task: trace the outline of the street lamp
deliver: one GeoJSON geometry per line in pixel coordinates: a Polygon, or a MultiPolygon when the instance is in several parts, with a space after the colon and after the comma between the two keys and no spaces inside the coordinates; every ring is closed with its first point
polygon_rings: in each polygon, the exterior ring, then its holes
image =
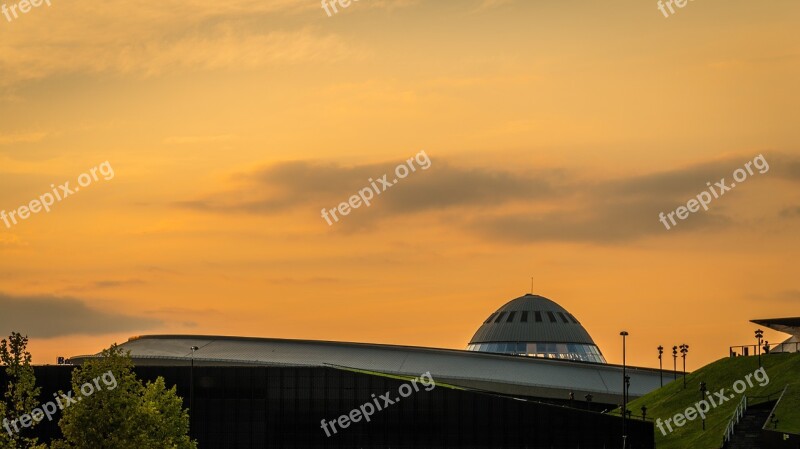
{"type": "Polygon", "coordinates": [[[590,410],[590,405],[592,401],[593,397],[593,395],[589,393],[584,396],[584,397],[587,403],[587,410],[590,410]]]}
{"type": "Polygon", "coordinates": [[[622,425],[623,447],[625,447],[626,441],[626,429],[627,407],[627,386],[629,381],[626,372],[626,337],[630,334],[626,331],[621,331],[619,336],[622,336],[623,342],[623,407],[622,412],[623,418],[622,425]]]}
{"type": "MultiPolygon", "coordinates": [[[[627,375],[623,378],[625,378],[625,397],[628,398],[629,398],[630,378],[631,377],[627,375]]],[[[628,411],[629,413],[631,412],[629,411],[628,411]]]]}
{"type": "Polygon", "coordinates": [[[673,346],[672,350],[674,362],[673,367],[674,380],[678,379],[677,378],[677,371],[676,364],[678,348],[677,346],[673,346]]]}
{"type": "Polygon", "coordinates": [[[763,336],[763,332],[760,328],[755,331],[755,338],[757,339],[758,343],[757,348],[759,369],[761,366],[761,344],[763,336]]]}
{"type": "Polygon", "coordinates": [[[661,387],[663,387],[663,363],[662,358],[663,350],[663,346],[659,345],[657,349],[658,349],[659,368],[660,372],[660,377],[661,387]]]}
{"type": "MultiPolygon", "coordinates": [[[[707,386],[706,382],[702,381],[700,383],[701,400],[703,400],[707,391],[707,386]]],[[[706,425],[705,427],[705,416],[703,416],[702,421],[702,428],[705,432],[706,425]]]]}
{"type": "Polygon", "coordinates": [[[683,374],[684,390],[686,387],[686,356],[688,352],[689,346],[683,343],[680,347],[680,352],[682,353],[683,363],[683,374]]]}
{"type": "Polygon", "coordinates": [[[645,421],[646,419],[647,408],[646,405],[644,405],[641,407],[642,415],[642,420],[645,421]]]}
{"type": "Polygon", "coordinates": [[[193,414],[193,408],[194,386],[193,378],[194,360],[194,354],[199,348],[196,346],[190,346],[191,353],[191,357],[190,380],[190,418],[193,414]]]}

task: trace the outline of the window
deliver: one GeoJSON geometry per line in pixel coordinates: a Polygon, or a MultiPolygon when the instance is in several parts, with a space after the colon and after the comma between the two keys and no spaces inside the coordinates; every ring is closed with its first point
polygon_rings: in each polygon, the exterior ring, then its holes
{"type": "Polygon", "coordinates": [[[563,322],[564,323],[569,323],[569,321],[563,312],[558,312],[559,315],[563,322]]]}
{"type": "Polygon", "coordinates": [[[499,323],[502,319],[505,316],[506,312],[500,312],[497,316],[494,321],[494,323],[499,323]]]}
{"type": "Polygon", "coordinates": [[[553,312],[548,311],[547,314],[551,323],[556,323],[557,321],[555,316],[553,312]]]}
{"type": "Polygon", "coordinates": [[[488,317],[484,323],[488,323],[495,317],[496,313],[497,312],[493,313],[488,317]]]}
{"type": "Polygon", "coordinates": [[[528,311],[524,311],[522,312],[521,313],[521,322],[528,322],[528,311]]]}
{"type": "Polygon", "coordinates": [[[535,322],[542,322],[542,316],[540,311],[535,311],[535,322]]]}
{"type": "Polygon", "coordinates": [[[569,318],[571,319],[572,323],[576,324],[580,324],[578,322],[572,314],[568,314],[569,318]]]}
{"type": "Polygon", "coordinates": [[[509,323],[513,322],[513,320],[515,316],[516,312],[515,311],[510,311],[507,320],[505,321],[509,323]]]}

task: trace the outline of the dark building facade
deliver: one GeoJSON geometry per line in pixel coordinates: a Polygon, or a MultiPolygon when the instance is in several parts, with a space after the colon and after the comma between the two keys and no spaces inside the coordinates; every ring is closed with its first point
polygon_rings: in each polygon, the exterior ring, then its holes
{"type": "MultiPolygon", "coordinates": [[[[203,366],[194,368],[194,404],[191,433],[201,449],[278,448],[373,448],[377,449],[492,448],[621,448],[622,423],[620,418],[601,413],[480,392],[437,386],[431,389],[421,388],[401,398],[398,391],[411,392],[404,380],[331,368],[242,366],[203,366]],[[323,430],[321,420],[334,421],[367,403],[383,405],[383,409],[374,411],[369,421],[352,422],[335,432],[323,430]],[[379,397],[383,396],[395,403],[388,405],[379,397]]],[[[176,385],[188,408],[190,366],[145,366],[135,368],[139,377],[148,381],[163,375],[168,386],[176,385]]],[[[58,390],[69,391],[71,366],[46,366],[35,368],[43,399],[58,390]]],[[[654,448],[654,435],[652,422],[628,420],[628,448],[654,448]]],[[[36,430],[45,440],[58,436],[56,423],[45,423],[36,430]]]]}

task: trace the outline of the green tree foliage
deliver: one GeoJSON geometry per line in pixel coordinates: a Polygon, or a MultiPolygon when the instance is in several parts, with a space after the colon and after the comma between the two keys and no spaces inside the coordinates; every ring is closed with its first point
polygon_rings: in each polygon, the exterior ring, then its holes
{"type": "Polygon", "coordinates": [[[22,449],[39,448],[36,438],[30,438],[24,435],[38,423],[29,415],[39,404],[40,388],[36,387],[36,381],[34,371],[31,365],[31,355],[27,350],[28,338],[16,332],[12,332],[8,339],[0,340],[0,363],[4,365],[8,381],[7,385],[3,386],[3,394],[0,403],[0,420],[2,420],[2,436],[0,436],[0,449],[22,449]]]}
{"type": "Polygon", "coordinates": [[[59,424],[65,439],[53,443],[51,449],[196,449],[196,443],[188,438],[189,418],[187,411],[182,408],[182,399],[177,396],[175,388],[167,389],[163,378],[159,377],[155,382],[142,383],[133,372],[133,364],[128,354],[123,353],[122,349],[115,345],[101,353],[101,357],[87,362],[72,372],[72,389],[80,400],[65,408],[59,424]],[[84,393],[94,390],[89,396],[84,393]]]}

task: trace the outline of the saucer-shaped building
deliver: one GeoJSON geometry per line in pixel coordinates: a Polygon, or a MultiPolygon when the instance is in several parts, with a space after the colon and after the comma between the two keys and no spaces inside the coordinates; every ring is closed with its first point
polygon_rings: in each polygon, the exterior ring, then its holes
{"type": "Polygon", "coordinates": [[[505,304],[487,318],[469,342],[466,350],[493,353],[600,363],[607,363],[601,352],[587,331],[573,315],[552,300],[538,295],[527,294],[505,304]]]}

